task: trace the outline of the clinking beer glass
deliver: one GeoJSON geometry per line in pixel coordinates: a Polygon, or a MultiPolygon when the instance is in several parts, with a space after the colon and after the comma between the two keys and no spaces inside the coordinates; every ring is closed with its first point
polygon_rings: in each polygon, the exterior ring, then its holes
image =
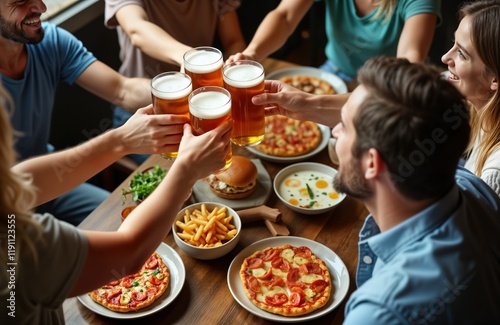
{"type": "MultiPolygon", "coordinates": [[[[178,72],[165,72],[154,77],[151,82],[152,101],[155,114],[172,114],[189,116],[189,110],[188,97],[192,90],[192,82],[190,77],[186,74],[178,72]]],[[[177,151],[161,153],[162,156],[167,159],[175,159],[179,152],[177,151]]]]}
{"type": "MultiPolygon", "coordinates": [[[[231,95],[227,90],[221,87],[213,86],[208,86],[195,89],[189,96],[189,102],[190,122],[194,135],[200,135],[216,128],[226,121],[231,119],[231,95]]],[[[215,172],[216,173],[226,170],[231,164],[232,160],[232,151],[231,147],[226,157],[225,166],[221,169],[215,172]]]]}
{"type": "Polygon", "coordinates": [[[222,68],[223,64],[223,56],[221,51],[216,48],[204,46],[206,47],[198,47],[186,52],[183,57],[185,72],[191,77],[194,90],[204,86],[223,86],[222,68]]]}
{"type": "Polygon", "coordinates": [[[231,141],[238,146],[253,146],[258,144],[263,140],[265,132],[265,112],[264,105],[254,105],[251,100],[253,96],[264,92],[264,68],[260,63],[249,60],[241,60],[226,64],[223,68],[223,73],[224,87],[230,92],[232,99],[232,115],[234,123],[233,134],[231,141]]]}

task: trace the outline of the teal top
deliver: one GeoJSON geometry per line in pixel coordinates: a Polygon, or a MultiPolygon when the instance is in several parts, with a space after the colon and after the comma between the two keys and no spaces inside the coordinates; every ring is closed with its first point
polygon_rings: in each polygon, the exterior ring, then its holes
{"type": "Polygon", "coordinates": [[[353,77],[357,75],[357,70],[370,58],[381,55],[396,56],[399,37],[403,29],[406,20],[412,16],[423,13],[436,13],[439,22],[441,18],[440,12],[441,0],[399,0],[393,14],[388,22],[383,22],[384,16],[374,21],[371,19],[375,14],[376,10],[363,17],[357,16],[354,0],[324,0],[326,11],[325,29],[328,41],[325,50],[326,58],[344,73],[353,77]]]}

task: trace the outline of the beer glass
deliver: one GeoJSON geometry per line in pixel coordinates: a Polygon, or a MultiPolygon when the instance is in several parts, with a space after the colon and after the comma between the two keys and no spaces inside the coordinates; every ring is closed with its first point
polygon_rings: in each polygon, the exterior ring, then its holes
{"type": "Polygon", "coordinates": [[[224,87],[230,92],[232,100],[232,115],[234,123],[233,134],[231,141],[238,146],[251,146],[259,144],[264,139],[265,129],[265,116],[264,105],[254,105],[251,100],[253,96],[264,92],[264,68],[260,63],[248,60],[241,60],[226,64],[223,68],[223,73],[224,87]]]}
{"type": "Polygon", "coordinates": [[[192,78],[193,90],[206,86],[223,86],[222,74],[223,56],[221,51],[212,47],[198,47],[186,52],[183,57],[185,72],[192,78]]]}
{"type": "MultiPolygon", "coordinates": [[[[192,90],[192,85],[191,78],[186,74],[178,72],[165,72],[154,77],[151,82],[152,101],[155,114],[172,114],[189,116],[189,110],[188,97],[192,90]]],[[[179,150],[175,150],[177,151],[161,153],[162,156],[167,159],[176,159],[179,150]]]]}
{"type": "MultiPolygon", "coordinates": [[[[195,135],[200,135],[214,129],[226,121],[231,119],[231,95],[227,90],[221,87],[213,86],[208,86],[195,89],[189,96],[189,109],[191,126],[195,135]]],[[[221,169],[215,172],[216,173],[226,170],[231,164],[232,160],[232,150],[230,149],[226,157],[225,166],[221,169]]]]}

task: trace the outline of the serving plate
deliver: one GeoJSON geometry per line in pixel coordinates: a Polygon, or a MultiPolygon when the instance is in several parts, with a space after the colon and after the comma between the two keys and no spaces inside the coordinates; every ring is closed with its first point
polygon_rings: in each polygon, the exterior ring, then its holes
{"type": "Polygon", "coordinates": [[[311,67],[291,67],[274,71],[266,75],[266,79],[275,80],[279,80],[284,77],[288,76],[305,75],[314,77],[319,78],[329,83],[333,87],[337,94],[347,93],[348,91],[347,85],[345,83],[341,78],[333,74],[323,70],[317,68],[311,67]]]}
{"type": "Polygon", "coordinates": [[[289,236],[267,238],[256,242],[242,250],[233,260],[230,265],[228,271],[227,280],[229,289],[235,300],[244,308],[251,313],[259,317],[272,321],[287,323],[301,322],[316,319],[332,311],[343,301],[347,294],[349,286],[349,276],[348,271],[344,263],[337,254],[327,247],[317,242],[305,238],[289,236]],[[306,246],[310,248],[312,252],[325,262],[329,270],[332,282],[335,288],[334,292],[325,306],[317,310],[305,315],[293,317],[287,317],[280,315],[270,313],[259,308],[252,303],[247,297],[241,282],[239,272],[244,259],[255,252],[269,247],[286,245],[284,244],[289,244],[295,246],[306,246]]]}
{"type": "Polygon", "coordinates": [[[272,191],[272,182],[269,174],[259,159],[251,159],[257,168],[258,173],[257,182],[257,187],[252,194],[245,198],[232,200],[219,197],[210,190],[208,180],[204,179],[198,180],[193,187],[193,199],[197,202],[217,202],[229,206],[235,210],[257,207],[266,203],[272,191]]]}
{"type": "Polygon", "coordinates": [[[296,156],[290,157],[283,157],[271,155],[266,154],[258,150],[254,147],[246,147],[246,149],[258,157],[268,161],[279,163],[293,163],[303,161],[315,155],[325,148],[328,144],[329,140],[331,136],[331,129],[327,126],[320,124],[318,124],[321,132],[322,138],[318,146],[312,151],[303,155],[296,156]]]}
{"type": "Polygon", "coordinates": [[[179,294],[184,284],[186,276],[185,268],[181,258],[172,248],[164,243],[161,243],[156,251],[162,258],[169,270],[170,274],[170,281],[169,286],[162,296],[156,300],[153,304],[136,312],[121,313],[110,310],[95,302],[86,294],[77,297],[80,302],[86,307],[97,314],[111,318],[120,319],[132,319],[144,317],[155,313],[169,305],[179,294]]]}

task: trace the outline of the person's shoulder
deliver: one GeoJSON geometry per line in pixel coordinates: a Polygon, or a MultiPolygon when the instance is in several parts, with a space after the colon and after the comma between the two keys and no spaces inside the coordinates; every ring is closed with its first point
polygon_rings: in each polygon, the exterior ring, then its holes
{"type": "Polygon", "coordinates": [[[60,42],[66,40],[77,40],[76,36],[75,36],[71,33],[65,29],[61,28],[54,24],[49,22],[43,22],[42,25],[44,32],[44,37],[42,41],[43,42],[47,43],[48,42],[52,43],[53,42],[60,42]]]}
{"type": "Polygon", "coordinates": [[[493,191],[491,187],[480,178],[467,169],[463,167],[459,166],[456,171],[455,177],[456,183],[461,192],[468,197],[474,197],[475,200],[481,201],[489,207],[487,208],[498,213],[500,209],[500,197],[493,191]]]}

